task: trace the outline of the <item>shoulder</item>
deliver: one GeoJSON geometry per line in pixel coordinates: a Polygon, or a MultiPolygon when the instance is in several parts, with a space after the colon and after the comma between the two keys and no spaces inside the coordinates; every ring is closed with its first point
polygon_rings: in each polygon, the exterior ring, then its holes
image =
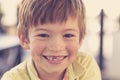
{"type": "Polygon", "coordinates": [[[96,60],[95,59],[92,55],[86,53],[80,52],[78,55],[77,62],[85,69],[85,73],[84,76],[85,80],[88,80],[87,78],[89,78],[89,80],[96,80],[101,80],[101,73],[98,65],[96,60]]]}
{"type": "Polygon", "coordinates": [[[96,62],[95,58],[91,55],[87,53],[79,52],[78,54],[77,61],[85,67],[86,66],[88,66],[93,63],[97,63],[96,62]]]}
{"type": "Polygon", "coordinates": [[[19,78],[24,77],[22,78],[27,77],[27,61],[23,61],[23,62],[16,66],[10,70],[4,73],[4,74],[1,80],[22,80],[19,78]]]}

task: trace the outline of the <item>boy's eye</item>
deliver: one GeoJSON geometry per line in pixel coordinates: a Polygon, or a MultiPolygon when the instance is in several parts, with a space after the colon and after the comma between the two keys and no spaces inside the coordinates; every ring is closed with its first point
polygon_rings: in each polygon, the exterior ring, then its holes
{"type": "Polygon", "coordinates": [[[64,37],[67,38],[71,38],[75,36],[72,34],[65,34],[64,37]]]}
{"type": "Polygon", "coordinates": [[[38,36],[46,38],[47,37],[49,37],[49,35],[47,34],[39,34],[38,36]]]}

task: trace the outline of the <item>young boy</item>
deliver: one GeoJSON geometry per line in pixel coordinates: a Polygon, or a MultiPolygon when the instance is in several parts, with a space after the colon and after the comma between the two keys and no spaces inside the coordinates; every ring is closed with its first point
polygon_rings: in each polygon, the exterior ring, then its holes
{"type": "Polygon", "coordinates": [[[28,49],[30,52],[32,57],[30,59],[26,60],[14,68],[4,74],[3,78],[0,80],[101,80],[101,75],[98,66],[95,61],[92,57],[84,53],[78,53],[78,50],[80,47],[85,34],[85,9],[82,0],[23,0],[19,8],[19,15],[18,34],[21,46],[25,49],[28,49]]]}

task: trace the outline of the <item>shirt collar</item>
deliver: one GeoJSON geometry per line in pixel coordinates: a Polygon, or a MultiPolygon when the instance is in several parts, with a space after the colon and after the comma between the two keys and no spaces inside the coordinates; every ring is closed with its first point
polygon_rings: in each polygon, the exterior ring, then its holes
{"type": "Polygon", "coordinates": [[[38,76],[33,63],[32,58],[30,58],[27,64],[27,68],[30,79],[31,80],[40,80],[38,77],[38,76]]]}
{"type": "Polygon", "coordinates": [[[83,76],[81,75],[85,73],[85,68],[80,64],[81,63],[76,60],[74,63],[69,66],[67,72],[68,72],[69,80],[73,80],[81,76],[83,76]]]}

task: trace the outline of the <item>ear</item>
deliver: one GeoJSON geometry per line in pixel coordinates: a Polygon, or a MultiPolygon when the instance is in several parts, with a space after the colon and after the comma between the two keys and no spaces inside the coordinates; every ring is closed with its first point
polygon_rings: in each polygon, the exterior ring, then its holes
{"type": "Polygon", "coordinates": [[[79,48],[80,48],[83,42],[83,38],[82,40],[79,40],[79,48]]]}
{"type": "Polygon", "coordinates": [[[29,49],[30,47],[29,46],[29,42],[27,38],[20,32],[18,32],[19,42],[20,40],[20,45],[25,49],[29,49]]]}

